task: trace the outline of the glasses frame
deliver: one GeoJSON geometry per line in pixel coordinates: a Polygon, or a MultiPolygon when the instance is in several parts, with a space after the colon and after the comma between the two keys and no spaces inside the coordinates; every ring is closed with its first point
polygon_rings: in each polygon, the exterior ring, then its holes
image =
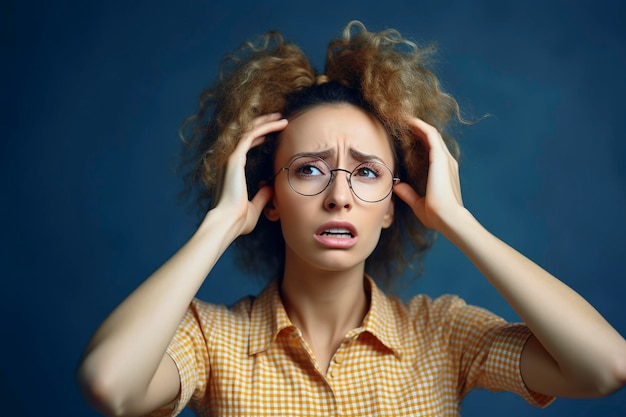
{"type": "Polygon", "coordinates": [[[368,160],[360,163],[351,171],[341,168],[332,169],[326,160],[316,155],[299,155],[291,160],[288,166],[282,168],[276,173],[275,177],[279,175],[282,171],[287,171],[287,179],[291,189],[299,195],[308,196],[315,196],[325,192],[336,177],[335,173],[339,171],[347,173],[347,181],[352,194],[360,200],[369,203],[376,203],[384,200],[392,193],[394,185],[400,181],[399,177],[394,176],[393,172],[390,167],[381,161],[375,160],[368,160]],[[389,190],[385,196],[377,200],[365,200],[356,193],[352,185],[352,175],[362,166],[369,163],[375,163],[383,166],[391,173],[392,181],[389,190]],[[323,188],[319,192],[312,194],[305,194],[295,189],[291,182],[290,169],[294,162],[301,158],[313,158],[318,160],[328,167],[330,174],[329,180],[323,188]]]}

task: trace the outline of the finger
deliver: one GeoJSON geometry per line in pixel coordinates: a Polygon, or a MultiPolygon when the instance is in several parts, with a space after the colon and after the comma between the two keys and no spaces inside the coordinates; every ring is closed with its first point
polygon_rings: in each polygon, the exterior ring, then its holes
{"type": "Polygon", "coordinates": [[[272,113],[264,115],[254,118],[248,127],[248,128],[244,134],[246,135],[254,132],[258,129],[269,123],[284,120],[284,119],[280,113],[272,113]]]}
{"type": "Polygon", "coordinates": [[[448,150],[440,133],[435,127],[418,118],[410,118],[407,123],[411,129],[421,140],[429,151],[434,148],[448,151],[448,150]]]}
{"type": "Polygon", "coordinates": [[[246,234],[251,232],[255,228],[262,213],[267,204],[269,203],[273,196],[273,187],[267,186],[263,186],[255,195],[250,202],[251,207],[248,209],[248,213],[246,221],[242,234],[246,234]]]}
{"type": "Polygon", "coordinates": [[[280,131],[286,128],[288,121],[282,117],[276,120],[271,119],[255,126],[243,135],[238,145],[245,149],[245,151],[262,144],[265,140],[267,135],[274,132],[280,131]]]}
{"type": "Polygon", "coordinates": [[[259,116],[254,119],[251,124],[251,128],[254,128],[264,123],[277,120],[280,120],[282,117],[281,113],[277,112],[273,113],[270,113],[259,116]]]}
{"type": "Polygon", "coordinates": [[[228,177],[234,176],[234,172],[245,166],[248,152],[251,148],[261,145],[266,139],[266,134],[284,129],[288,123],[286,119],[283,119],[279,113],[273,113],[273,114],[257,117],[252,123],[254,127],[242,136],[229,157],[229,161],[227,165],[228,177]]]}
{"type": "Polygon", "coordinates": [[[258,212],[262,212],[262,211],[272,198],[274,194],[274,188],[270,186],[264,185],[266,186],[262,186],[252,199],[251,202],[254,205],[258,212]]]}
{"type": "Polygon", "coordinates": [[[393,192],[403,201],[412,207],[422,198],[409,184],[402,182],[393,187],[393,192]]]}
{"type": "Polygon", "coordinates": [[[421,218],[424,210],[424,197],[420,196],[408,183],[401,182],[394,186],[393,191],[399,198],[412,208],[413,212],[419,217],[421,218]]]}

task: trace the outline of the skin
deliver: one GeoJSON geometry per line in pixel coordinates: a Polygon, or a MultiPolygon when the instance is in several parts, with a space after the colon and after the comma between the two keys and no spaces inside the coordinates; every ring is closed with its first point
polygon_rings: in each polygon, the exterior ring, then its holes
{"type": "MultiPolygon", "coordinates": [[[[217,206],[206,215],[199,228],[184,246],[119,305],[101,325],[88,345],[78,370],[79,385],[95,408],[108,415],[129,416],[140,415],[175,401],[181,386],[175,363],[164,352],[189,304],[215,263],[236,237],[251,232],[263,211],[270,220],[281,221],[287,246],[285,270],[281,292],[289,318],[301,329],[323,373],[344,334],[360,324],[367,310],[367,299],[363,287],[364,261],[377,242],[380,230],[393,222],[393,205],[390,198],[378,203],[363,203],[350,192],[342,171],[325,192],[315,197],[300,196],[289,189],[284,172],[279,175],[274,188],[265,185],[250,201],[246,187],[244,169],[248,150],[261,144],[270,132],[283,131],[275,162],[277,170],[287,165],[293,153],[313,150],[332,150],[331,166],[349,169],[356,163],[351,156],[350,149],[375,154],[392,167],[388,138],[379,123],[363,111],[350,106],[325,105],[308,111],[288,122],[275,113],[256,119],[229,159],[223,195],[217,206]],[[319,247],[313,235],[320,225],[333,219],[349,220],[359,232],[358,244],[346,250],[319,247]]],[[[394,192],[425,225],[441,233],[464,252],[513,308],[534,334],[524,348],[521,361],[521,372],[527,386],[536,392],[569,397],[592,397],[606,395],[626,385],[626,342],[591,305],[567,286],[488,232],[463,205],[457,165],[436,129],[414,117],[406,122],[429,150],[430,167],[426,194],[421,198],[406,182],[395,185],[394,192]]]]}
{"type": "MultiPolygon", "coordinates": [[[[363,279],[365,260],[376,247],[382,229],[390,226],[393,219],[393,204],[390,196],[377,203],[362,202],[352,193],[345,178],[347,174],[340,173],[323,193],[315,196],[303,196],[294,192],[288,184],[286,171],[275,180],[275,191],[271,206],[265,213],[272,220],[280,220],[286,244],[286,259],[281,291],[287,313],[294,324],[300,328],[305,339],[315,355],[318,366],[324,374],[332,356],[348,331],[359,326],[367,312],[367,300],[363,285],[363,279]],[[355,227],[358,237],[357,243],[348,249],[330,249],[320,244],[314,237],[319,227],[333,220],[349,221],[355,227]]],[[[295,154],[326,151],[331,155],[326,159],[332,167],[343,167],[350,171],[362,161],[355,159],[352,150],[373,156],[393,168],[393,155],[388,135],[380,123],[367,112],[348,105],[325,105],[305,112],[290,120],[289,125],[282,133],[275,161],[275,172],[287,165],[295,154]]]]}
{"type": "Polygon", "coordinates": [[[462,204],[458,165],[447,149],[438,131],[418,118],[407,121],[412,129],[425,143],[429,152],[430,168],[426,195],[422,198],[407,184],[398,184],[394,191],[401,199],[411,206],[414,212],[426,226],[439,231],[462,251],[494,286],[531,330],[533,334],[523,350],[521,361],[521,372],[525,383],[533,391],[556,396],[578,398],[607,395],[626,385],[626,341],[594,308],[572,289],[487,231],[462,204]]]}

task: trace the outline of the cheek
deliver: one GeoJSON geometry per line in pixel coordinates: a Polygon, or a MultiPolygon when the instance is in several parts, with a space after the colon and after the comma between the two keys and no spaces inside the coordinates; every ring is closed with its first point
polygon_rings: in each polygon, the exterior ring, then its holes
{"type": "Polygon", "coordinates": [[[370,232],[373,236],[379,236],[382,230],[388,227],[386,219],[387,219],[387,210],[385,205],[384,209],[374,211],[370,211],[367,215],[366,221],[369,224],[370,232]]]}
{"type": "Polygon", "coordinates": [[[306,212],[313,204],[312,198],[299,195],[292,190],[288,184],[281,184],[276,184],[273,203],[277,214],[280,220],[284,222],[294,222],[306,215],[302,212],[306,212]]]}

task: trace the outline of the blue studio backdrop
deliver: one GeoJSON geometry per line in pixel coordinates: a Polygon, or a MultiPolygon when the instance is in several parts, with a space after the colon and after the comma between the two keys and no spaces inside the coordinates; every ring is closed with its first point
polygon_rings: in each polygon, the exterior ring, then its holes
{"type": "MultiPolygon", "coordinates": [[[[622,2],[601,0],[565,1],[344,1],[290,2],[269,1],[28,1],[4,0],[0,7],[0,50],[2,89],[0,171],[2,180],[0,249],[2,358],[0,365],[2,416],[97,416],[79,397],[74,380],[75,366],[88,339],[102,319],[190,236],[198,219],[176,198],[183,182],[174,172],[174,158],[181,147],[177,134],[178,123],[195,110],[198,93],[216,76],[220,57],[246,40],[275,27],[301,46],[321,71],[326,44],[352,19],[362,20],[372,31],[392,27],[421,44],[436,42],[439,50],[437,69],[446,89],[458,99],[466,116],[492,115],[475,125],[463,128],[458,137],[464,155],[461,170],[465,204],[487,228],[580,292],[624,335],[626,331],[626,215],[626,174],[623,101],[626,93],[626,9],[622,2]]],[[[434,296],[451,292],[515,321],[516,315],[465,258],[448,242],[440,238],[427,259],[425,275],[400,294],[404,298],[421,291],[434,296]]],[[[626,390],[596,401],[561,399],[545,410],[534,409],[512,394],[475,391],[464,401],[463,416],[626,416],[626,390]]],[[[261,288],[259,280],[238,273],[228,251],[197,295],[204,300],[228,304],[261,288]]]]}

